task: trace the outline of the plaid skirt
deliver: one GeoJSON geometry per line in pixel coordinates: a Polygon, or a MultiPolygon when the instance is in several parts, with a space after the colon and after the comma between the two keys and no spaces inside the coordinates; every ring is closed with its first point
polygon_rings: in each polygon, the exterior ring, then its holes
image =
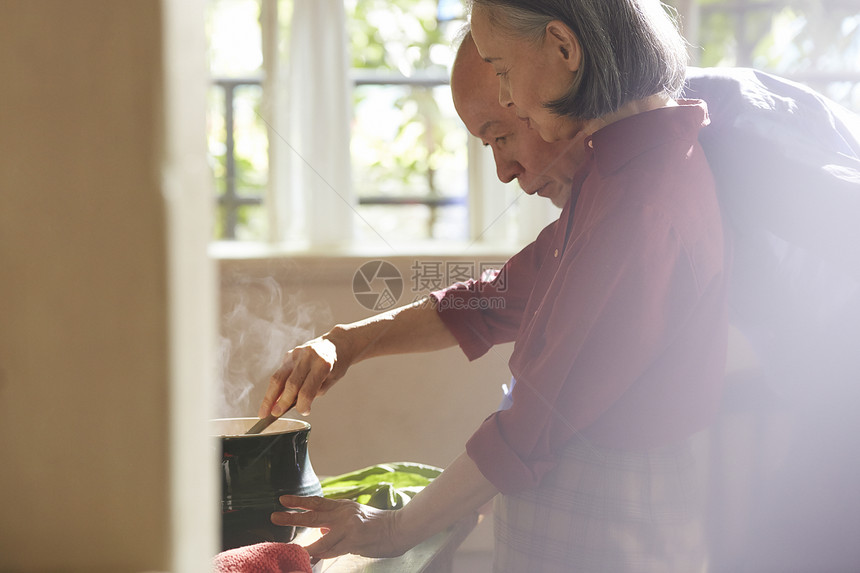
{"type": "Polygon", "coordinates": [[[498,495],[494,507],[495,548],[494,573],[702,573],[706,568],[703,482],[690,441],[645,452],[629,452],[598,448],[576,437],[564,451],[559,465],[547,474],[539,487],[514,495],[498,495]]]}

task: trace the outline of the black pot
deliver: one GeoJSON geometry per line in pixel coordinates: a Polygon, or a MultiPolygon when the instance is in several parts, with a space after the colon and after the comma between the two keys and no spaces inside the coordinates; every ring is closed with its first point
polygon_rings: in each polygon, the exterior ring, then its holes
{"type": "Polygon", "coordinates": [[[258,420],[254,418],[229,418],[212,420],[212,433],[220,437],[221,457],[220,469],[222,486],[221,504],[222,522],[222,550],[268,541],[290,542],[296,534],[295,528],[278,526],[271,523],[270,516],[272,512],[285,510],[278,500],[280,495],[321,495],[320,483],[311,466],[307,448],[310,426],[307,422],[285,418],[276,421],[259,435],[243,434],[258,420]]]}

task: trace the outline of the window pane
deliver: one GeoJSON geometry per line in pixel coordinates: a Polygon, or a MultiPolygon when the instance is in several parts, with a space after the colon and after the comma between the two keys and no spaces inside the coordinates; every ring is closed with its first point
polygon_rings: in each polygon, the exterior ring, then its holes
{"type": "Polygon", "coordinates": [[[466,133],[453,110],[449,88],[445,86],[433,88],[417,86],[359,86],[354,93],[354,118],[351,142],[355,190],[360,202],[359,213],[388,241],[420,239],[434,236],[434,229],[446,228],[445,238],[466,239],[468,228],[463,226],[456,230],[447,219],[453,216],[462,219],[456,210],[430,207],[411,209],[407,216],[405,207],[396,201],[428,201],[459,204],[462,211],[467,203],[467,160],[466,133]]]}
{"type": "Polygon", "coordinates": [[[259,85],[237,87],[235,91],[234,108],[234,122],[236,169],[236,190],[238,195],[260,197],[265,193],[268,164],[268,144],[266,126],[261,118],[260,111],[262,90],[259,85]]]}
{"type": "Polygon", "coordinates": [[[217,197],[217,216],[214,227],[214,239],[262,240],[266,237],[266,218],[262,201],[267,181],[267,136],[264,124],[259,116],[261,89],[257,84],[242,84],[240,78],[252,79],[259,77],[262,63],[260,16],[260,0],[208,0],[206,25],[209,42],[209,65],[213,84],[208,93],[208,148],[217,197]]]}
{"type": "Polygon", "coordinates": [[[353,121],[351,143],[353,177],[361,216],[371,228],[359,229],[359,235],[382,236],[388,243],[430,238],[463,239],[468,238],[467,213],[467,134],[453,108],[447,79],[454,52],[451,35],[461,23],[437,21],[437,0],[406,0],[396,3],[380,0],[346,0],[353,67],[360,81],[353,93],[353,121]],[[386,83],[386,77],[399,84],[386,83]]]}
{"type": "Polygon", "coordinates": [[[209,89],[207,95],[207,142],[209,157],[209,162],[212,172],[217,195],[221,195],[225,192],[226,184],[225,156],[226,150],[225,106],[224,101],[224,90],[219,86],[212,85],[209,89]]]}
{"type": "Polygon", "coordinates": [[[207,35],[209,42],[208,50],[210,70],[213,76],[227,76],[231,77],[253,75],[260,71],[262,64],[261,31],[259,24],[260,0],[207,0],[207,35]]]}

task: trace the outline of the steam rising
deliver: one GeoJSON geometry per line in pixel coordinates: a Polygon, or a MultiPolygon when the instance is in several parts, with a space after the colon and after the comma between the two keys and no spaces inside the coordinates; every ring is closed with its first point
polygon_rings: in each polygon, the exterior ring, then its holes
{"type": "Polygon", "coordinates": [[[217,417],[232,417],[255,416],[271,375],[280,365],[285,354],[294,347],[313,338],[315,325],[329,320],[329,310],[301,300],[300,294],[285,294],[273,277],[261,278],[241,276],[232,278],[224,294],[219,357],[219,389],[216,393],[215,413],[217,417]]]}

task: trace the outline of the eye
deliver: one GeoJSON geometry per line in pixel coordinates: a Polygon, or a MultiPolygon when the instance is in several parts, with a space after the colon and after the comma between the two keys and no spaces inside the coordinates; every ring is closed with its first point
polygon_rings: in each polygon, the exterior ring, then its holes
{"type": "Polygon", "coordinates": [[[483,141],[482,143],[484,147],[490,147],[488,146],[499,147],[505,145],[508,141],[512,134],[504,134],[506,135],[492,137],[490,141],[483,141]]]}

